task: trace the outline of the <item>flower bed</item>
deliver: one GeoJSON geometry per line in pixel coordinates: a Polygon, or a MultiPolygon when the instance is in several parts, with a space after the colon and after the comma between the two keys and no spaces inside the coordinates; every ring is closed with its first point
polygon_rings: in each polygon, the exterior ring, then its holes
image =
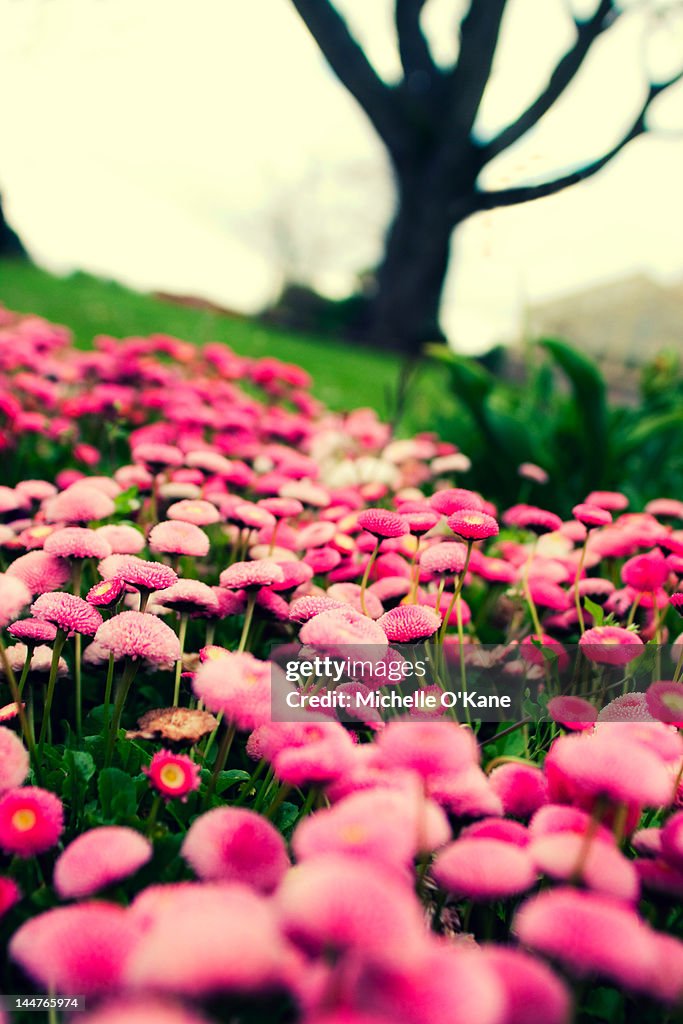
{"type": "Polygon", "coordinates": [[[467,457],[431,435],[396,441],[368,409],[333,415],[312,398],[305,373],[273,359],[247,360],[216,344],[197,349],[173,338],[97,339],[92,352],[75,351],[61,327],[0,313],[0,434],[8,484],[0,487],[0,671],[0,940],[7,953],[1,988],[27,997],[86,998],[89,1024],[298,1021],[304,1024],[560,1024],[571,1019],[660,1021],[683,1001],[683,786],[683,653],[674,641],[683,603],[683,503],[667,496],[633,512],[619,493],[579,494],[571,521],[526,504],[501,511],[454,478],[467,472],[467,457]],[[473,700],[484,688],[498,703],[495,715],[473,700]]]}

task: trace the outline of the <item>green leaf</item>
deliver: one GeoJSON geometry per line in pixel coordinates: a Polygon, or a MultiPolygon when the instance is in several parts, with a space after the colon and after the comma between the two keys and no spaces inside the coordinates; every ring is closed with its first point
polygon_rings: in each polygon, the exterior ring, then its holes
{"type": "Polygon", "coordinates": [[[129,818],[135,815],[137,808],[137,796],[134,780],[126,773],[117,768],[106,768],[100,774],[98,782],[98,789],[103,818],[108,819],[129,818]]]}
{"type": "Polygon", "coordinates": [[[84,801],[89,782],[95,773],[96,768],[94,759],[90,753],[68,749],[64,752],[63,765],[66,775],[66,779],[63,786],[63,797],[74,807],[78,808],[84,801]]]}
{"type": "Polygon", "coordinates": [[[299,817],[300,809],[297,805],[285,801],[279,808],[275,816],[273,823],[279,831],[286,835],[290,832],[299,817]]]}
{"type": "Polygon", "coordinates": [[[135,485],[117,495],[114,499],[115,511],[119,514],[125,514],[138,510],[141,506],[141,502],[137,499],[138,489],[135,485]]]}
{"type": "Polygon", "coordinates": [[[232,770],[221,771],[218,775],[216,787],[216,792],[222,793],[230,787],[238,782],[247,781],[250,777],[249,773],[245,771],[237,769],[230,769],[232,770]]]}
{"type": "Polygon", "coordinates": [[[594,627],[601,627],[604,623],[604,610],[602,606],[593,601],[589,597],[584,597],[583,602],[584,608],[592,617],[594,627]]]}

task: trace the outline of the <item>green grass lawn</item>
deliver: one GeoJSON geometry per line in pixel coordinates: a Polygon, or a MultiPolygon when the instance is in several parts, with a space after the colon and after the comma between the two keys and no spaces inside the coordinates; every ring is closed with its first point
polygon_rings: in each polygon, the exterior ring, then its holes
{"type": "MultiPolygon", "coordinates": [[[[88,347],[96,334],[108,334],[118,337],[163,332],[199,344],[211,341],[222,341],[241,354],[255,356],[268,355],[303,366],[314,378],[314,393],[331,408],[341,410],[361,406],[374,407],[384,418],[392,414],[401,362],[398,357],[353,345],[280,331],[247,319],[235,318],[210,310],[197,309],[164,301],[154,296],[134,291],[114,282],[79,273],[66,277],[57,277],[31,264],[18,261],[1,261],[0,266],[0,301],[10,309],[35,313],[72,329],[77,346],[88,347]]],[[[403,433],[430,427],[435,409],[450,401],[440,367],[429,365],[419,370],[401,426],[403,433]]]]}

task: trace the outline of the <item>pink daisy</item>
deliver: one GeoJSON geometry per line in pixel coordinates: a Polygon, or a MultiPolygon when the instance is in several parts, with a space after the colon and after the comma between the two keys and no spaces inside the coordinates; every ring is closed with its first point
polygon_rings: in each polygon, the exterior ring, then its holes
{"type": "Polygon", "coordinates": [[[506,1010],[503,1020],[505,1024],[530,1024],[533,1020],[543,1024],[568,1024],[572,1014],[572,999],[567,985],[543,962],[521,949],[507,946],[498,946],[487,944],[482,947],[483,961],[493,968],[504,985],[506,997],[506,1010]]]}
{"type": "Polygon", "coordinates": [[[63,809],[61,801],[51,792],[35,787],[22,787],[8,790],[0,799],[0,848],[7,854],[28,858],[52,848],[58,841],[63,829],[63,809]]]}
{"type": "Polygon", "coordinates": [[[420,570],[427,573],[431,576],[454,575],[460,574],[464,569],[467,553],[466,545],[453,542],[443,542],[433,545],[425,550],[420,557],[420,570]]]}
{"type": "Polygon", "coordinates": [[[112,575],[140,591],[152,592],[168,588],[178,581],[178,576],[174,570],[160,562],[143,560],[134,556],[128,558],[122,557],[112,568],[112,575]]]}
{"type": "Polygon", "coordinates": [[[22,895],[19,887],[14,880],[8,877],[0,876],[0,919],[15,905],[20,901],[22,895]]]}
{"type": "Polygon", "coordinates": [[[266,586],[284,582],[285,576],[283,569],[274,561],[269,559],[262,559],[258,561],[248,561],[236,562],[221,572],[219,581],[221,587],[229,589],[242,589],[266,586]]]}
{"type": "Polygon", "coordinates": [[[321,648],[331,654],[338,653],[341,657],[352,656],[355,650],[361,656],[364,649],[371,646],[378,649],[374,652],[379,658],[388,646],[387,635],[381,626],[368,617],[358,613],[349,607],[325,611],[308,620],[300,629],[300,639],[302,643],[321,648]]]}
{"type": "Polygon", "coordinates": [[[494,517],[476,509],[462,509],[447,517],[447,523],[450,529],[457,535],[468,541],[476,541],[490,538],[497,535],[499,531],[499,527],[494,517]]]}
{"type": "Polygon", "coordinates": [[[188,756],[173,753],[164,749],[154,754],[149,766],[143,770],[147,776],[151,786],[168,799],[177,798],[184,802],[190,793],[197,790],[200,785],[200,767],[188,756]]]}
{"type": "Polygon", "coordinates": [[[637,591],[651,593],[660,589],[667,581],[669,574],[669,567],[666,559],[659,550],[645,554],[635,556],[624,563],[621,570],[621,579],[628,586],[637,591]]]}
{"type": "Polygon", "coordinates": [[[399,537],[406,535],[409,531],[408,523],[399,514],[385,509],[375,508],[358,512],[357,523],[359,527],[377,538],[399,537]]]}
{"type": "Polygon", "coordinates": [[[75,633],[86,635],[94,635],[102,623],[102,618],[99,612],[86,601],[76,596],[66,593],[46,593],[37,598],[31,607],[32,614],[37,618],[51,622],[68,634],[75,633]]]}
{"type": "Polygon", "coordinates": [[[609,511],[598,506],[585,503],[580,503],[571,510],[576,520],[588,528],[594,528],[609,525],[612,521],[612,516],[609,511]]]}
{"type": "Polygon", "coordinates": [[[181,466],[184,460],[183,452],[175,446],[156,442],[138,444],[132,451],[133,460],[144,465],[151,472],[159,472],[167,468],[181,466]]]}
{"type": "Polygon", "coordinates": [[[506,525],[520,529],[528,530],[539,535],[559,530],[563,523],[560,517],[553,513],[537,507],[525,505],[516,505],[507,510],[503,516],[503,521],[506,525]]]}
{"type": "Polygon", "coordinates": [[[251,730],[269,720],[271,711],[271,679],[272,665],[258,660],[249,653],[238,653],[227,652],[218,659],[203,661],[193,678],[193,691],[210,711],[222,713],[228,721],[241,730],[251,730]]]}
{"type": "Polygon", "coordinates": [[[77,993],[89,996],[116,991],[121,985],[123,969],[138,938],[138,928],[124,907],[110,903],[92,902],[53,909],[30,919],[15,932],[9,944],[9,955],[42,990],[68,996],[77,993]]]}
{"type": "Polygon", "coordinates": [[[100,625],[95,636],[95,642],[103,649],[113,654],[116,659],[127,657],[134,659],[143,659],[155,664],[164,666],[180,660],[180,646],[177,636],[171,628],[153,615],[136,611],[126,611],[116,615],[100,625]]]}
{"type": "Polygon", "coordinates": [[[28,618],[12,623],[7,629],[8,633],[14,638],[23,642],[28,646],[32,644],[48,643],[52,643],[56,636],[57,628],[53,623],[38,619],[28,618]]]}
{"type": "Polygon", "coordinates": [[[483,503],[480,497],[472,491],[462,488],[448,488],[435,492],[429,499],[430,506],[441,515],[449,516],[463,509],[475,510],[483,510],[483,503]]]}
{"type": "Polygon", "coordinates": [[[21,580],[29,589],[33,595],[46,593],[60,588],[69,580],[71,572],[69,564],[66,560],[40,550],[30,552],[20,557],[9,566],[7,575],[21,580]]]}
{"type": "Polygon", "coordinates": [[[191,614],[197,616],[218,613],[218,600],[212,588],[197,580],[181,580],[160,592],[155,599],[157,604],[174,610],[181,614],[191,614]]]}
{"type": "Polygon", "coordinates": [[[145,547],[145,539],[143,533],[134,527],[126,524],[109,524],[96,529],[97,535],[105,539],[110,546],[112,553],[136,555],[145,547]]]}
{"type": "Polygon", "coordinates": [[[182,500],[171,505],[167,511],[168,518],[172,520],[180,520],[200,526],[206,526],[220,521],[220,513],[213,503],[199,499],[192,500],[182,500]]]}
{"type": "Polygon", "coordinates": [[[56,861],[52,883],[61,899],[82,899],[134,874],[151,859],[153,851],[151,843],[138,832],[133,829],[121,826],[102,826],[83,833],[70,843],[56,861]]]}
{"type": "Polygon", "coordinates": [[[585,836],[571,832],[558,832],[534,838],[528,849],[532,860],[539,871],[556,881],[580,882],[588,888],[619,900],[631,903],[637,902],[640,892],[638,877],[632,862],[622,855],[611,839],[605,841],[594,836],[588,844],[585,836]],[[577,877],[577,865],[581,865],[577,877]]]}
{"type": "Polygon", "coordinates": [[[382,628],[390,642],[411,643],[426,639],[434,635],[441,625],[442,619],[438,613],[423,605],[400,605],[383,614],[376,622],[382,628]]]}
{"type": "Polygon", "coordinates": [[[625,665],[639,657],[643,650],[643,643],[639,636],[631,631],[620,627],[608,626],[601,626],[586,630],[579,640],[579,648],[589,660],[600,664],[617,665],[625,665]]]}
{"type": "Polygon", "coordinates": [[[207,1018],[186,1007],[151,996],[140,996],[136,997],[120,997],[99,1005],[96,1010],[89,1012],[83,1020],[83,1024],[122,1024],[125,1020],[125,1024],[208,1024],[207,1018]]]}
{"type": "Polygon", "coordinates": [[[205,556],[209,550],[209,539],[202,529],[192,523],[175,520],[169,520],[158,524],[151,530],[148,539],[150,550],[157,552],[199,557],[205,556]]]}
{"type": "Polygon", "coordinates": [[[542,485],[547,483],[549,479],[548,473],[541,467],[531,462],[524,462],[519,465],[517,471],[519,476],[523,478],[542,485]]]}
{"type": "Polygon", "coordinates": [[[459,839],[444,848],[437,856],[431,872],[439,886],[461,897],[465,896],[476,901],[487,901],[520,894],[534,885],[537,875],[533,862],[525,850],[514,844],[490,838],[475,837],[459,839]]]}
{"type": "Polygon", "coordinates": [[[305,622],[324,611],[328,611],[345,607],[346,602],[338,600],[334,600],[324,595],[313,595],[299,597],[291,603],[289,610],[289,617],[291,621],[301,623],[305,622]]]}
{"type": "Polygon", "coordinates": [[[113,499],[98,488],[94,487],[85,480],[77,482],[54,497],[47,499],[44,504],[45,515],[48,522],[56,522],[79,523],[101,520],[113,515],[115,511],[115,505],[113,499]]]}
{"type": "Polygon", "coordinates": [[[94,585],[88,592],[85,599],[91,604],[100,607],[106,607],[117,602],[126,589],[126,585],[121,578],[113,578],[94,585]]]}
{"type": "Polygon", "coordinates": [[[274,890],[289,867],[289,859],[283,837],[267,819],[248,809],[229,807],[217,807],[197,818],[188,831],[182,845],[181,854],[200,878],[206,881],[220,881],[239,882],[266,893],[274,890]]]}
{"type": "Polygon", "coordinates": [[[598,716],[597,708],[584,698],[569,695],[553,697],[547,702],[547,710],[552,720],[574,730],[582,730],[591,728],[598,716]]]}
{"type": "Polygon", "coordinates": [[[670,681],[656,681],[649,686],[645,696],[648,710],[652,718],[683,729],[683,683],[670,681]]]}
{"type": "Polygon", "coordinates": [[[540,807],[547,803],[548,795],[546,778],[540,768],[530,765],[511,762],[500,765],[489,774],[490,785],[501,800],[505,813],[515,817],[528,818],[540,807]]]}
{"type": "Polygon", "coordinates": [[[12,575],[0,573],[0,629],[5,627],[19,617],[20,613],[31,600],[31,594],[30,589],[24,581],[12,575]]]}
{"type": "Polygon", "coordinates": [[[108,541],[101,535],[97,531],[82,527],[68,527],[54,531],[47,537],[43,549],[46,553],[62,558],[104,558],[111,554],[112,550],[108,541]]]}
{"type": "Polygon", "coordinates": [[[587,496],[585,500],[587,504],[594,505],[610,511],[622,511],[628,507],[628,500],[626,496],[620,492],[602,491],[592,491],[587,496]]]}
{"type": "Polygon", "coordinates": [[[18,737],[7,728],[0,727],[0,793],[21,786],[28,775],[29,769],[29,757],[27,751],[18,737]]]}

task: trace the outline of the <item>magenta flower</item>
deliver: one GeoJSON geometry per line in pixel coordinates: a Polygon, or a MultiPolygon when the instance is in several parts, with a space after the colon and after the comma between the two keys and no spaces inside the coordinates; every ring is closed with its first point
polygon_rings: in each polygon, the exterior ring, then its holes
{"type": "Polygon", "coordinates": [[[483,510],[483,501],[475,492],[462,488],[450,488],[436,491],[429,499],[429,504],[436,512],[446,516],[452,515],[464,509],[475,510],[483,510]]]}
{"type": "Polygon", "coordinates": [[[507,510],[503,516],[503,521],[506,525],[520,529],[528,530],[539,535],[559,530],[563,523],[560,517],[549,511],[532,506],[524,505],[516,505],[507,510]]]}
{"type": "Polygon", "coordinates": [[[39,619],[27,618],[16,621],[7,627],[8,633],[15,639],[22,641],[28,645],[44,643],[52,643],[56,637],[57,627],[53,623],[39,619]]]}
{"type": "Polygon", "coordinates": [[[91,604],[100,607],[106,607],[117,602],[126,589],[126,585],[122,579],[116,577],[96,584],[89,590],[86,596],[86,600],[91,604]]]}
{"type": "Polygon", "coordinates": [[[659,550],[653,552],[633,557],[624,563],[621,570],[621,579],[628,586],[639,592],[651,593],[657,591],[664,585],[668,578],[670,570],[666,559],[659,550]]]}
{"type": "Polygon", "coordinates": [[[140,996],[136,998],[130,997],[118,998],[99,1005],[96,1010],[88,1013],[82,1024],[121,1024],[124,1020],[126,1024],[208,1024],[206,1018],[183,1006],[151,996],[140,996]]]}
{"type": "Polygon", "coordinates": [[[46,518],[49,522],[83,523],[101,520],[113,515],[115,511],[114,500],[100,489],[89,484],[86,478],[83,482],[78,481],[56,496],[46,500],[44,506],[46,518]]]}
{"type": "Polygon", "coordinates": [[[200,557],[206,556],[209,550],[209,538],[200,527],[188,522],[177,520],[169,520],[158,524],[151,530],[148,539],[150,550],[163,553],[200,557]]]}
{"type": "Polygon", "coordinates": [[[600,664],[615,665],[625,665],[639,657],[643,650],[643,643],[639,636],[630,630],[621,627],[607,626],[600,626],[586,630],[579,640],[580,649],[589,660],[600,664]]]}
{"type": "Polygon", "coordinates": [[[22,895],[19,887],[13,879],[4,876],[0,876],[0,919],[15,905],[20,901],[22,895]]]}
{"type": "Polygon", "coordinates": [[[29,755],[19,738],[7,728],[0,727],[0,793],[21,786],[28,775],[29,769],[29,755]]]}
{"type": "Polygon", "coordinates": [[[501,800],[505,814],[527,819],[548,801],[548,793],[547,782],[542,771],[535,766],[512,762],[508,762],[494,769],[489,776],[490,785],[501,800]]]}
{"type": "Polygon", "coordinates": [[[490,538],[497,535],[499,531],[499,527],[494,517],[489,515],[485,512],[475,509],[462,509],[447,517],[447,523],[450,529],[457,535],[468,541],[476,541],[490,538]]]}
{"type": "Polygon", "coordinates": [[[553,720],[571,729],[578,731],[591,728],[598,716],[597,708],[587,700],[577,696],[568,695],[554,697],[549,700],[547,704],[548,713],[553,720]]]}
{"type": "Polygon", "coordinates": [[[487,901],[520,894],[534,885],[537,875],[534,865],[527,852],[516,844],[489,838],[475,837],[459,839],[444,848],[437,856],[432,869],[433,875],[440,887],[459,896],[466,896],[475,901],[487,901]]]}
{"type": "Polygon", "coordinates": [[[167,589],[178,581],[178,576],[174,570],[160,562],[148,561],[132,556],[129,558],[121,557],[112,568],[112,575],[140,591],[145,592],[150,592],[167,589]]]}
{"type": "Polygon", "coordinates": [[[121,985],[123,969],[138,938],[138,929],[124,907],[104,902],[93,902],[52,909],[27,921],[14,933],[9,945],[10,958],[42,989],[64,995],[82,994],[89,996],[116,991],[121,985]]]}
{"type": "Polygon", "coordinates": [[[228,722],[245,731],[253,729],[269,720],[271,713],[271,679],[272,665],[258,660],[249,653],[239,653],[225,652],[224,656],[211,660],[203,660],[193,679],[193,691],[209,711],[222,713],[228,722]]]}
{"type": "Polygon", "coordinates": [[[58,841],[63,829],[63,809],[61,801],[53,793],[37,787],[22,787],[9,790],[0,798],[0,848],[7,854],[28,858],[52,848],[58,841]]]}
{"type": "Polygon", "coordinates": [[[464,569],[467,553],[466,545],[454,542],[443,542],[433,545],[425,550],[420,557],[420,570],[432,576],[459,575],[464,569]]]}
{"type": "Polygon", "coordinates": [[[530,856],[538,871],[557,881],[579,882],[589,889],[628,903],[635,904],[640,896],[640,883],[633,863],[621,854],[611,838],[605,840],[594,836],[588,844],[585,835],[565,831],[535,837],[528,848],[530,856]]]}
{"type": "Polygon", "coordinates": [[[61,899],[82,899],[134,874],[151,859],[153,851],[151,843],[138,832],[130,828],[119,826],[102,826],[83,833],[70,843],[56,861],[52,883],[61,899]]]}
{"type": "Polygon", "coordinates": [[[419,605],[400,605],[383,614],[376,622],[382,628],[390,642],[411,643],[426,639],[434,635],[443,622],[440,614],[428,607],[419,605]]]}
{"type": "Polygon", "coordinates": [[[409,526],[400,514],[384,509],[377,508],[361,511],[357,516],[357,523],[359,527],[379,539],[400,537],[409,533],[409,526]]]}
{"type": "Polygon", "coordinates": [[[568,987],[545,963],[521,949],[512,947],[487,944],[482,949],[484,962],[495,970],[505,989],[507,1009],[504,1019],[505,1024],[529,1024],[533,1018],[544,1024],[566,1024],[571,1019],[572,1001],[568,987]]]}
{"type": "Polygon", "coordinates": [[[95,642],[103,649],[114,655],[116,660],[126,657],[145,660],[160,666],[166,666],[179,660],[180,656],[180,647],[177,635],[171,628],[153,615],[136,611],[128,611],[119,613],[100,625],[95,635],[95,642]]]}
{"type": "Polygon", "coordinates": [[[273,891],[289,867],[289,858],[281,835],[268,820],[253,811],[244,808],[218,807],[198,817],[188,831],[180,853],[200,878],[206,881],[240,882],[265,893],[273,891]]]}
{"type": "Polygon", "coordinates": [[[46,593],[37,598],[31,607],[31,612],[35,617],[52,623],[68,634],[77,633],[85,635],[94,635],[102,623],[102,618],[99,612],[86,601],[76,596],[66,593],[46,593]]]}
{"type": "Polygon", "coordinates": [[[609,511],[598,506],[585,503],[579,503],[572,509],[572,513],[577,521],[589,529],[609,525],[612,521],[612,516],[609,511]]]}
{"type": "Polygon", "coordinates": [[[179,798],[182,803],[186,801],[190,793],[197,790],[200,784],[200,767],[188,756],[163,750],[155,753],[148,767],[143,770],[148,778],[150,785],[167,799],[179,798]]]}
{"type": "Polygon", "coordinates": [[[670,681],[658,681],[651,684],[646,692],[645,696],[648,712],[655,719],[683,729],[683,683],[670,681]]]}

